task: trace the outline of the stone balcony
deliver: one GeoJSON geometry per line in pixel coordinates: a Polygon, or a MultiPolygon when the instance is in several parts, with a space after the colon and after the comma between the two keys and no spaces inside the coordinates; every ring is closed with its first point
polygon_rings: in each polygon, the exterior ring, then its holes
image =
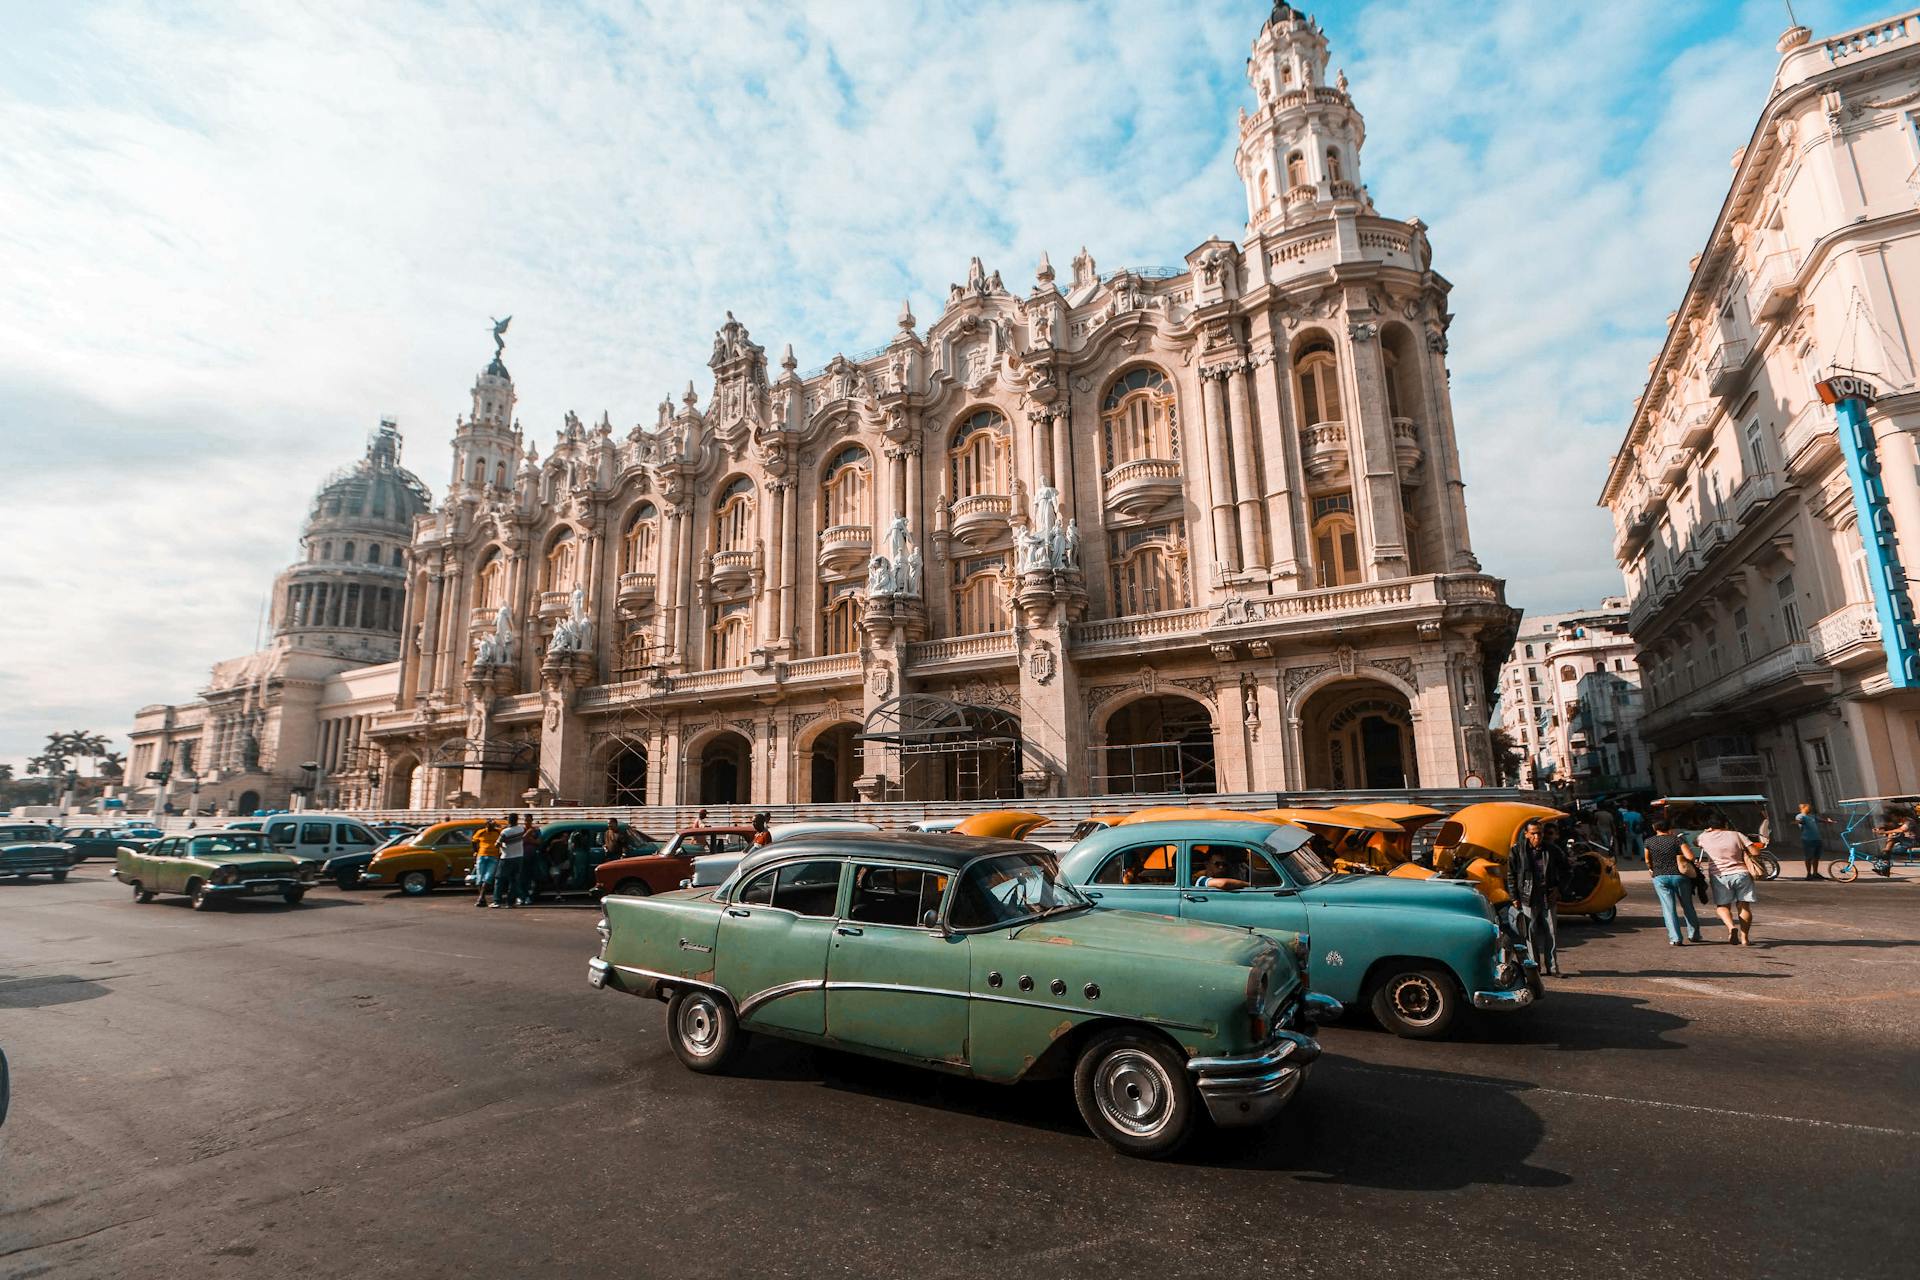
{"type": "Polygon", "coordinates": [[[1648,710],[1640,722],[1642,736],[1653,741],[1678,742],[1703,732],[1729,732],[1740,725],[1742,713],[1760,717],[1797,704],[1817,701],[1838,689],[1838,678],[1831,667],[1815,653],[1810,643],[1803,642],[1785,646],[1648,710]]]}
{"type": "Polygon", "coordinates": [[[1002,665],[1016,654],[1015,636],[1011,630],[946,638],[909,644],[906,665],[917,673],[929,668],[962,670],[1002,665]]]}
{"type": "Polygon", "coordinates": [[[1006,495],[980,494],[962,497],[952,501],[949,529],[952,536],[971,547],[978,549],[990,544],[1007,531],[1011,512],[1011,499],[1006,495]]]}
{"type": "Polygon", "coordinates": [[[479,606],[470,610],[469,619],[469,631],[488,631],[494,627],[497,611],[497,607],[487,606],[479,606]]]}
{"type": "Polygon", "coordinates": [[[571,608],[571,590],[543,591],[538,596],[537,611],[540,618],[556,618],[568,616],[571,608]]]}
{"type": "Polygon", "coordinates": [[[1810,399],[1782,432],[1782,454],[1787,472],[1798,478],[1819,477],[1842,458],[1837,432],[1837,423],[1832,410],[1817,399],[1810,399]]]}
{"type": "Polygon", "coordinates": [[[1724,399],[1733,397],[1743,390],[1747,382],[1746,373],[1748,362],[1753,352],[1752,344],[1743,338],[1721,342],[1715,350],[1707,369],[1710,392],[1715,396],[1724,399]]]}
{"type": "Polygon", "coordinates": [[[1878,615],[1873,602],[1862,601],[1849,603],[1816,621],[1808,630],[1808,644],[1816,658],[1838,668],[1885,662],[1878,615]]]}
{"type": "Polygon", "coordinates": [[[714,553],[711,558],[710,581],[713,586],[722,591],[732,591],[747,584],[752,572],[754,556],[751,550],[727,550],[714,553]]]}
{"type": "Polygon", "coordinates": [[[842,524],[830,526],[821,530],[818,536],[817,560],[821,570],[832,573],[850,572],[864,566],[872,554],[873,534],[871,525],[842,524]]]}
{"type": "Polygon", "coordinates": [[[1692,406],[1683,411],[1677,428],[1677,438],[1681,448],[1696,451],[1703,449],[1712,441],[1715,410],[1711,405],[1701,406],[1692,406]]]}
{"type": "Polygon", "coordinates": [[[1305,465],[1312,479],[1321,483],[1332,482],[1346,475],[1349,469],[1349,432],[1345,422],[1322,422],[1313,424],[1300,432],[1301,449],[1305,465]]]}
{"type": "Polygon", "coordinates": [[[1757,321],[1780,321],[1792,312],[1798,296],[1797,280],[1802,258],[1797,250],[1782,249],[1762,258],[1753,273],[1749,296],[1749,312],[1757,321]]]}
{"type": "Polygon", "coordinates": [[[655,598],[657,589],[657,576],[655,572],[637,571],[621,574],[618,581],[617,594],[617,606],[623,610],[638,611],[652,604],[655,598]]]}
{"type": "Polygon", "coordinates": [[[1107,507],[1131,518],[1143,518],[1178,500],[1182,492],[1181,464],[1175,460],[1146,458],[1124,462],[1106,472],[1103,481],[1107,507]]]}
{"type": "Polygon", "coordinates": [[[1780,489],[1778,477],[1769,471],[1749,474],[1735,490],[1728,504],[1730,517],[1736,525],[1744,524],[1750,516],[1778,496],[1780,489]]]}
{"type": "Polygon", "coordinates": [[[1396,466],[1402,476],[1407,476],[1418,469],[1424,457],[1418,425],[1412,419],[1397,417],[1390,420],[1396,466]]]}

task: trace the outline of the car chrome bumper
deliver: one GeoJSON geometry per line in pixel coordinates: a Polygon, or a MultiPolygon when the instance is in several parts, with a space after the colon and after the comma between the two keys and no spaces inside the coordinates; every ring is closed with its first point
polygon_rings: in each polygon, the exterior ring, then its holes
{"type": "Polygon", "coordinates": [[[370,885],[384,883],[384,878],[381,874],[363,871],[359,875],[357,883],[361,885],[370,885]]]}
{"type": "Polygon", "coordinates": [[[281,894],[292,890],[306,887],[306,883],[296,878],[290,877],[282,879],[258,879],[222,884],[208,884],[204,886],[206,892],[213,895],[281,894]]]}
{"type": "Polygon", "coordinates": [[[1240,1056],[1192,1058],[1187,1065],[1196,1077],[1196,1085],[1214,1123],[1223,1127],[1263,1124],[1284,1107],[1302,1083],[1312,1062],[1320,1055],[1320,1047],[1311,1036],[1298,1032],[1281,1031],[1257,1052],[1240,1056]]]}
{"type": "Polygon", "coordinates": [[[1478,1009],[1491,1010],[1515,1010],[1527,1007],[1534,1002],[1535,994],[1531,988],[1524,986],[1509,990],[1473,991],[1471,998],[1473,1006],[1478,1009]]]}

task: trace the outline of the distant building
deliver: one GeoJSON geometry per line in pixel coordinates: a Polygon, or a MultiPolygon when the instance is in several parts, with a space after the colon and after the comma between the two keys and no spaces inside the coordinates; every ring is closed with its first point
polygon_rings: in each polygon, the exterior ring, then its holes
{"type": "Polygon", "coordinates": [[[1831,810],[1842,797],[1910,790],[1920,778],[1920,690],[1905,687],[1906,644],[1884,645],[1881,617],[1920,572],[1920,482],[1914,444],[1920,428],[1913,322],[1920,305],[1920,16],[1909,14],[1819,41],[1801,26],[1781,37],[1779,68],[1748,145],[1735,155],[1733,181],[1659,352],[1601,496],[1612,512],[1647,697],[1640,729],[1651,746],[1656,787],[1669,791],[1767,790],[1777,826],[1802,798],[1831,810]],[[1843,442],[1815,383],[1852,371],[1878,387],[1865,446],[1843,442]],[[1878,460],[1857,498],[1846,455],[1878,460]],[[1862,542],[1862,509],[1877,542],[1898,543],[1888,551],[1862,542]]]}
{"type": "Polygon", "coordinates": [[[1500,677],[1500,725],[1523,752],[1521,784],[1560,789],[1582,798],[1650,787],[1647,753],[1637,734],[1641,695],[1635,643],[1627,630],[1627,607],[1623,598],[1608,598],[1597,609],[1569,611],[1524,620],[1500,677]]]}
{"type": "Polygon", "coordinates": [[[287,806],[296,790],[326,804],[370,803],[378,789],[378,757],[364,747],[363,735],[372,710],[392,708],[412,523],[431,502],[424,484],[399,465],[401,437],[393,422],[382,421],[361,460],[327,478],[316,495],[300,539],[302,557],[276,578],[272,608],[273,639],[265,650],[214,664],[209,683],[192,702],[144,706],[134,715],[128,770],[133,809],[164,806],[232,814],[287,806]],[[146,777],[164,771],[164,784],[146,777]]]}

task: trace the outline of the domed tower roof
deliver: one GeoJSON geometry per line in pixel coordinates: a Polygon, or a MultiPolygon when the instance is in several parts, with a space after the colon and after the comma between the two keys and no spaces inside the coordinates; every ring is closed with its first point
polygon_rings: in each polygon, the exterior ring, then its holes
{"type": "Polygon", "coordinates": [[[424,483],[400,465],[401,435],[392,419],[384,419],[370,437],[363,459],[328,476],[316,493],[301,535],[302,558],[279,576],[275,593],[275,635],[306,648],[322,648],[370,662],[387,661],[398,654],[408,548],[414,519],[430,510],[431,497],[424,483]]]}

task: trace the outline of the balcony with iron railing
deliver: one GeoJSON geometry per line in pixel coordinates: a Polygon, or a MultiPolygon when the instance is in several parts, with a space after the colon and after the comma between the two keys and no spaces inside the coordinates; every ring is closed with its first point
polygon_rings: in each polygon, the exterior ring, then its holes
{"type": "Polygon", "coordinates": [[[1728,716],[1739,712],[1754,713],[1795,701],[1825,696],[1837,687],[1837,676],[1806,641],[1781,647],[1680,695],[1663,698],[1660,705],[1650,707],[1641,720],[1641,734],[1649,738],[1712,724],[1724,726],[1728,716]]]}
{"type": "Polygon", "coordinates": [[[1746,383],[1745,372],[1753,347],[1747,339],[1735,339],[1721,342],[1710,360],[1707,371],[1710,391],[1716,396],[1725,399],[1733,397],[1743,389],[1746,383]]]}
{"type": "Polygon", "coordinates": [[[1817,620],[1808,630],[1808,641],[1815,658],[1841,668],[1885,661],[1885,655],[1881,640],[1880,624],[1875,605],[1869,601],[1849,603],[1817,620]]]}
{"type": "Polygon", "coordinates": [[[1832,410],[1816,398],[1810,398],[1789,423],[1782,434],[1782,453],[1788,473],[1796,477],[1815,477],[1822,474],[1841,458],[1836,419],[1832,410]]]}

